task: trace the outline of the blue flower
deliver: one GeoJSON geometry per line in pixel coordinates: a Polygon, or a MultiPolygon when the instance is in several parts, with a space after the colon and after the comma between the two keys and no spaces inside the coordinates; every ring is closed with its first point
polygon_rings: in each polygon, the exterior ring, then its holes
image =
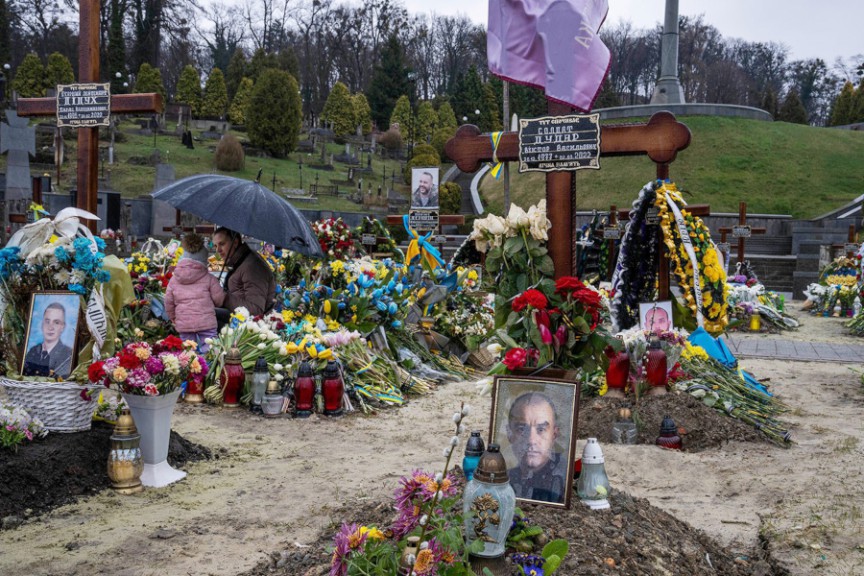
{"type": "Polygon", "coordinates": [[[95,278],[98,283],[108,283],[111,279],[111,275],[109,271],[102,269],[104,270],[98,270],[95,274],[95,278]]]}
{"type": "Polygon", "coordinates": [[[401,327],[402,323],[398,320],[394,320],[391,324],[392,327],[397,329],[401,327]]]}
{"type": "Polygon", "coordinates": [[[54,251],[54,255],[60,263],[64,263],[68,262],[70,258],[68,253],[65,248],[66,247],[61,246],[57,246],[54,251]]]}
{"type": "Polygon", "coordinates": [[[100,237],[96,237],[94,238],[98,251],[103,252],[105,251],[106,245],[105,241],[100,237]]]}
{"type": "Polygon", "coordinates": [[[391,302],[388,307],[388,310],[390,314],[395,314],[398,310],[398,306],[395,302],[391,302]]]}
{"type": "Polygon", "coordinates": [[[378,310],[382,312],[387,312],[388,309],[387,304],[379,300],[375,304],[378,310]]]}
{"type": "Polygon", "coordinates": [[[544,576],[544,572],[543,567],[546,559],[541,556],[531,554],[517,553],[512,556],[510,559],[522,569],[524,576],[544,576]]]}
{"type": "Polygon", "coordinates": [[[83,296],[87,296],[87,291],[86,287],[80,284],[69,284],[68,287],[69,290],[83,296]]]}

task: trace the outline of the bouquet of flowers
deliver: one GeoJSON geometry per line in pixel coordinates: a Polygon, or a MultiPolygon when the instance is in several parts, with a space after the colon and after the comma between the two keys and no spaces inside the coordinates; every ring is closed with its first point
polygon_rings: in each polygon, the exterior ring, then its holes
{"type": "Polygon", "coordinates": [[[17,406],[0,402],[0,447],[17,450],[17,446],[26,440],[31,441],[35,438],[45,436],[47,432],[42,423],[38,418],[30,416],[26,410],[17,406]]]}
{"type": "Polygon", "coordinates": [[[134,342],[127,345],[111,358],[93,363],[88,370],[88,377],[92,383],[102,383],[107,387],[112,385],[127,394],[154,396],[168,394],[179,388],[181,383],[189,379],[202,383],[207,374],[208,366],[206,360],[195,352],[195,344],[189,341],[185,342],[174,336],[170,336],[151,345],[146,342],[134,342]]]}
{"type": "Polygon", "coordinates": [[[482,343],[490,337],[494,330],[494,311],[483,298],[475,293],[463,291],[456,291],[446,302],[446,309],[435,318],[435,330],[451,339],[459,341],[468,352],[476,351],[482,343]]]}
{"type": "Polygon", "coordinates": [[[341,259],[351,255],[354,249],[352,234],[350,228],[343,222],[341,218],[331,218],[317,221],[312,224],[312,228],[318,238],[319,242],[324,254],[332,258],[337,258],[341,259]]]}

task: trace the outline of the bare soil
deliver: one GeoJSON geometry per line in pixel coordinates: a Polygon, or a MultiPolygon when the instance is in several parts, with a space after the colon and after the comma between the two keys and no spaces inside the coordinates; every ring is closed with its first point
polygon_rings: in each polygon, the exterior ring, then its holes
{"type": "MultiPolygon", "coordinates": [[[[30,514],[3,500],[6,529],[0,530],[0,574],[88,575],[314,575],[326,573],[330,536],[343,520],[384,524],[393,516],[389,501],[400,476],[416,468],[435,470],[443,464],[440,453],[452,432],[450,416],[463,400],[476,408],[467,426],[487,431],[491,398],[479,395],[471,381],[440,386],[432,395],[415,399],[403,408],[368,416],[354,414],[339,419],[267,420],[244,411],[180,405],[175,412],[174,430],[191,443],[208,449],[214,457],[186,463],[187,479],[169,487],[122,497],[103,487],[107,448],[94,443],[77,462],[95,469],[77,488],[53,482],[42,506],[29,501],[30,514]]],[[[671,394],[639,407],[647,414],[655,402],[655,420],[668,412],[685,431],[685,452],[663,450],[650,443],[660,424],[645,418],[643,444],[629,446],[602,444],[612,488],[610,512],[590,512],[578,505],[566,512],[537,507],[526,509],[531,520],[545,527],[550,537],[565,537],[572,549],[560,574],[704,575],[721,574],[864,575],[864,469],[862,459],[864,393],[858,375],[846,365],[778,360],[742,361],[759,378],[770,377],[771,390],[792,409],[784,418],[796,440],[789,449],[764,441],[747,428],[684,396],[671,394]]],[[[31,492],[47,491],[34,479],[59,466],[36,444],[20,449],[12,475],[4,471],[0,484],[29,473],[31,492]]],[[[584,402],[578,437],[607,435],[616,406],[599,401],[584,402]]],[[[842,325],[830,318],[810,318],[799,332],[753,337],[806,338],[808,333],[842,335],[842,325]]],[[[43,441],[46,447],[62,436],[56,434],[43,441]]],[[[3,452],[0,464],[6,464],[11,454],[3,452]]]]}

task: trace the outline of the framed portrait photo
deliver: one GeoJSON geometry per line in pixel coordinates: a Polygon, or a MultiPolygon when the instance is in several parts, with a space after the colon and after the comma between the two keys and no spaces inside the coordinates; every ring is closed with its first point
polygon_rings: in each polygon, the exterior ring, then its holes
{"type": "Polygon", "coordinates": [[[81,315],[81,300],[79,294],[69,291],[45,291],[32,293],[21,371],[22,376],[35,376],[64,379],[69,376],[77,362],[77,340],[78,328],[81,315]]]}
{"type": "Polygon", "coordinates": [[[578,382],[538,377],[496,376],[493,387],[492,415],[490,421],[490,443],[498,443],[507,465],[509,480],[518,501],[542,504],[570,509],[573,479],[572,468],[575,455],[580,386],[578,382]]]}
{"type": "Polygon", "coordinates": [[[412,193],[411,208],[439,208],[439,167],[413,167],[411,177],[411,189],[412,193]]]}
{"type": "Polygon", "coordinates": [[[640,329],[660,333],[674,328],[673,320],[672,305],[671,301],[659,301],[657,302],[644,302],[639,304],[639,309],[640,329]]]}

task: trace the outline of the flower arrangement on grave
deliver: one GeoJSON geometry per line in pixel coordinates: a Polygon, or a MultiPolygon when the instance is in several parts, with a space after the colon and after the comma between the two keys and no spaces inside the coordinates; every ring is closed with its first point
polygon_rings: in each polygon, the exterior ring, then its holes
{"type": "Polygon", "coordinates": [[[351,230],[343,221],[341,218],[331,218],[333,217],[312,222],[312,228],[318,239],[323,252],[327,257],[342,259],[352,255],[354,250],[353,238],[351,230]]]}
{"type": "Polygon", "coordinates": [[[103,239],[106,243],[106,249],[109,248],[115,253],[121,251],[125,237],[125,236],[122,230],[114,230],[110,228],[106,228],[99,232],[99,237],[103,239]]]}
{"type": "Polygon", "coordinates": [[[678,279],[686,305],[697,318],[701,315],[704,319],[705,329],[712,334],[721,333],[728,323],[726,274],[720,262],[708,228],[701,219],[686,210],[686,203],[674,183],[665,180],[656,190],[657,198],[655,204],[658,210],[665,243],[669,251],[670,265],[678,279]]]}
{"type": "Polygon", "coordinates": [[[380,253],[388,253],[392,255],[392,258],[398,262],[404,262],[404,255],[388,229],[381,220],[374,219],[367,216],[360,225],[353,230],[353,235],[355,239],[360,238],[365,234],[370,234],[376,236],[376,244],[373,246],[362,246],[364,250],[372,251],[380,253]]]}
{"type": "Polygon", "coordinates": [[[636,393],[638,388],[637,397],[642,395],[643,391],[649,387],[646,381],[646,368],[643,361],[651,339],[655,336],[666,355],[667,373],[672,380],[680,368],[679,360],[689,333],[682,329],[674,329],[657,332],[642,329],[636,326],[617,334],[616,337],[622,342],[630,360],[630,374],[625,392],[636,393]]]}
{"type": "MultiPolygon", "coordinates": [[[[57,214],[54,221],[43,219],[27,226],[17,233],[0,252],[0,314],[2,318],[3,336],[6,340],[7,364],[8,373],[17,375],[27,327],[31,296],[35,291],[71,291],[81,296],[84,306],[99,306],[104,310],[101,286],[111,280],[111,274],[103,265],[105,243],[100,237],[93,238],[78,221],[78,217],[90,217],[88,213],[74,209],[65,209],[57,214]]],[[[87,335],[82,325],[81,333],[87,335]]]]}
{"type": "Polygon", "coordinates": [[[113,387],[126,394],[148,396],[156,396],[168,394],[175,391],[188,378],[202,383],[208,374],[208,364],[204,357],[195,352],[195,342],[185,342],[174,336],[170,336],[151,345],[146,342],[135,342],[127,344],[123,349],[108,359],[95,362],[88,368],[88,376],[91,382],[103,384],[107,387],[113,387]]]}
{"type": "Polygon", "coordinates": [[[799,324],[797,320],[785,312],[785,303],[781,295],[766,289],[764,285],[757,282],[751,285],[747,283],[736,282],[730,284],[728,294],[728,303],[731,317],[735,320],[730,321],[729,329],[741,328],[746,330],[751,316],[756,313],[774,330],[785,330],[798,328],[799,324]]]}
{"type": "Polygon", "coordinates": [[[704,348],[689,341],[685,343],[680,355],[681,375],[674,384],[677,390],[687,392],[708,406],[751,425],[776,443],[786,446],[791,442],[791,436],[776,417],[789,409],[772,395],[760,384],[746,380],[746,376],[737,367],[728,367],[708,354],[704,348]]]}
{"type": "Polygon", "coordinates": [[[648,223],[648,214],[654,207],[657,196],[656,191],[658,184],[651,181],[642,188],[632,206],[629,218],[619,248],[619,254],[612,280],[612,296],[611,309],[613,331],[627,329],[639,324],[639,304],[656,300],[657,289],[658,259],[657,249],[658,237],[661,232],[660,227],[648,223]]]}
{"type": "Polygon", "coordinates": [[[24,408],[11,404],[0,402],[0,448],[17,450],[18,446],[24,443],[46,435],[47,431],[39,419],[30,415],[24,408]]]}

